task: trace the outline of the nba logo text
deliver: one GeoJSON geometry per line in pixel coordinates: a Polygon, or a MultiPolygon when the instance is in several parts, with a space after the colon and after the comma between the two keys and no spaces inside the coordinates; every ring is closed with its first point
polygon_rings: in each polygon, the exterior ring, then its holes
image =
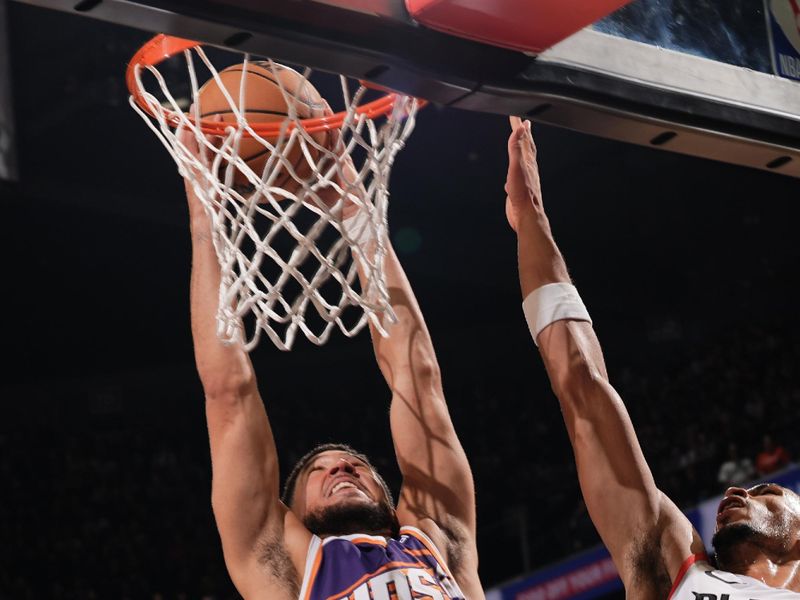
{"type": "Polygon", "coordinates": [[[789,79],[800,81],[800,0],[764,0],[772,57],[773,69],[776,75],[789,79]]]}

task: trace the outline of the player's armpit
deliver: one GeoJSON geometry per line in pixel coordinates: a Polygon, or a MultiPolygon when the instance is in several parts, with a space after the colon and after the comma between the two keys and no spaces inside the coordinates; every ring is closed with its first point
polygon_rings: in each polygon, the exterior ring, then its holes
{"type": "Polygon", "coordinates": [[[227,567],[232,580],[240,594],[247,600],[295,600],[299,597],[310,538],[302,545],[297,542],[307,537],[307,530],[291,511],[283,507],[283,526],[275,530],[269,527],[260,533],[255,546],[245,559],[234,564],[225,557],[227,567]]]}
{"type": "Polygon", "coordinates": [[[659,542],[659,546],[670,581],[670,589],[679,573],[681,568],[688,557],[692,555],[701,555],[705,553],[705,546],[700,535],[685,515],[666,495],[662,493],[660,507],[661,534],[659,542]]]}
{"type": "Polygon", "coordinates": [[[245,598],[262,598],[266,589],[271,592],[270,598],[296,598],[299,591],[298,583],[310,537],[308,532],[279,500],[277,459],[268,420],[260,396],[256,393],[243,397],[207,397],[206,407],[212,458],[212,507],[222,543],[226,565],[237,588],[245,598]]]}
{"type": "Polygon", "coordinates": [[[565,320],[555,322],[542,331],[537,340],[554,390],[559,400],[574,453],[581,487],[591,518],[613,558],[624,581],[632,583],[641,575],[641,554],[648,548],[657,548],[657,554],[667,573],[674,576],[681,563],[691,552],[695,535],[689,522],[657,488],[643,454],[627,411],[621,399],[609,382],[601,350],[590,323],[565,320]]]}

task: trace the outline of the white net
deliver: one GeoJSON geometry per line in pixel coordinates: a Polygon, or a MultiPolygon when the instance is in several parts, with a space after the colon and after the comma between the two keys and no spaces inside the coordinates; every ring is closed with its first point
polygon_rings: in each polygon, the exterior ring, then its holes
{"type": "MultiPolygon", "coordinates": [[[[352,337],[371,321],[383,336],[382,316],[394,321],[383,271],[387,234],[388,179],[395,156],[412,130],[419,101],[397,94],[382,122],[357,107],[369,90],[363,85],[352,86],[345,77],[339,77],[344,104],[342,124],[332,131],[315,131],[306,104],[297,100],[317,93],[309,82],[309,69],[301,75],[269,60],[253,61],[245,54],[241,72],[256,68],[272,74],[289,113],[271,124],[275,135],[260,134],[246,87],[253,84],[251,77],[239,76],[235,91],[224,77],[230,69],[218,71],[200,47],[183,51],[193,105],[186,115],[157,66],[136,64],[134,74],[140,102],[130,102],[174,158],[180,174],[188,180],[212,220],[212,236],[222,274],[219,296],[218,335],[223,341],[242,343],[248,351],[258,344],[263,331],[278,348],[290,350],[299,330],[315,344],[325,344],[335,327],[352,337]],[[225,122],[220,124],[220,136],[207,135],[208,114],[203,114],[203,86],[199,86],[196,65],[206,68],[227,102],[225,122]]],[[[332,115],[324,100],[324,114],[311,112],[311,117],[332,115]]]]}

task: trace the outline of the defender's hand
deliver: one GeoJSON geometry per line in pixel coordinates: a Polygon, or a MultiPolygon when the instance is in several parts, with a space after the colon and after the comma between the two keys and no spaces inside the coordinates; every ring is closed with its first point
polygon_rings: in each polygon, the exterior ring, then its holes
{"type": "Polygon", "coordinates": [[[529,121],[522,121],[517,117],[510,117],[512,131],[508,142],[509,166],[505,190],[507,194],[506,205],[506,214],[509,224],[518,233],[521,222],[526,219],[546,219],[543,211],[540,179],[536,160],[537,152],[531,133],[529,121]]]}
{"type": "Polygon", "coordinates": [[[506,188],[507,195],[506,212],[508,222],[517,234],[520,281],[524,297],[541,286],[550,283],[570,281],[566,266],[552,235],[550,224],[543,207],[539,174],[536,159],[536,148],[531,135],[529,122],[522,122],[519,118],[511,117],[512,132],[508,142],[509,166],[506,188]]]}

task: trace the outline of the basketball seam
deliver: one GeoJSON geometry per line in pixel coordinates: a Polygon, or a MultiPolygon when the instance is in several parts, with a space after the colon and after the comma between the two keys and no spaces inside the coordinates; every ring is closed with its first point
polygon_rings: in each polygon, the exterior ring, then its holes
{"type": "MultiPolygon", "coordinates": [[[[256,114],[260,114],[282,116],[289,116],[289,114],[284,112],[268,110],[266,109],[246,109],[244,112],[248,114],[252,113],[256,114]]],[[[234,110],[233,109],[229,110],[220,110],[205,112],[200,114],[201,118],[218,115],[234,114],[234,110]]]]}
{"type": "MultiPolygon", "coordinates": [[[[270,77],[263,73],[247,69],[247,73],[260,77],[274,84],[288,95],[312,109],[320,109],[324,108],[324,104],[320,103],[310,103],[291,92],[281,85],[277,80],[270,77]]],[[[239,67],[224,69],[220,74],[228,72],[233,73],[246,71],[243,68],[239,67]]]]}

